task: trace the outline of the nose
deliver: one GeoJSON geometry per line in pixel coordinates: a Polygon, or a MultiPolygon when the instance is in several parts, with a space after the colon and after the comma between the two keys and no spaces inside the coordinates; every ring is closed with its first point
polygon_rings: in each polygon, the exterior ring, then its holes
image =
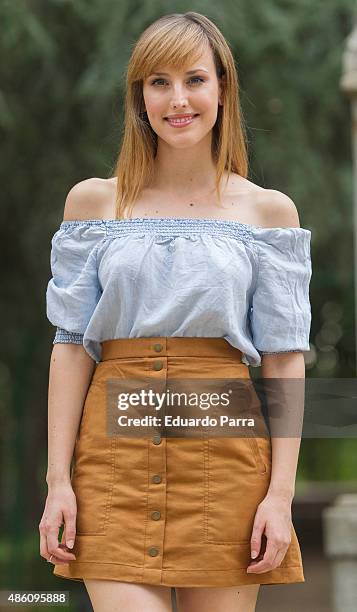
{"type": "Polygon", "coordinates": [[[186,94],[184,88],[179,82],[177,85],[174,85],[173,90],[173,94],[171,102],[172,107],[174,108],[182,106],[183,107],[187,106],[187,99],[186,94]]]}

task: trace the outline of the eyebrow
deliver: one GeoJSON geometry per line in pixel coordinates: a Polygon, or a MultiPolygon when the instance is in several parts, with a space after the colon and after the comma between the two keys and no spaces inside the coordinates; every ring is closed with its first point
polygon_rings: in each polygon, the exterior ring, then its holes
{"type": "MultiPolygon", "coordinates": [[[[192,74],[198,71],[203,71],[209,73],[207,72],[209,71],[204,68],[195,68],[197,69],[190,70],[185,73],[188,75],[192,74]]],[[[160,72],[153,72],[152,75],[161,76],[169,76],[169,74],[168,73],[160,72]]]]}

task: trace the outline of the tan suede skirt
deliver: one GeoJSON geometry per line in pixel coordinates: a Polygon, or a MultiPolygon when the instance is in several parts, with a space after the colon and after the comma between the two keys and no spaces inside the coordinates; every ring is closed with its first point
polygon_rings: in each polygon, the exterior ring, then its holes
{"type": "Polygon", "coordinates": [[[271,471],[271,437],[226,437],[210,436],[204,432],[199,437],[172,437],[158,434],[139,437],[110,436],[107,432],[107,384],[109,380],[145,378],[164,385],[168,379],[203,378],[207,379],[230,378],[250,379],[249,368],[241,361],[242,353],[222,338],[170,337],[139,337],[141,338],[109,340],[102,343],[102,361],[97,364],[86,398],[75,447],[72,475],[72,484],[77,500],[76,538],[73,550],[76,560],[64,565],[55,565],[53,572],[56,576],[75,580],[102,579],[182,587],[219,587],[252,584],[271,584],[304,582],[301,552],[293,524],[291,528],[291,543],[280,566],[274,570],[259,574],[248,574],[246,570],[250,562],[250,541],[255,513],[269,486],[271,471]]]}

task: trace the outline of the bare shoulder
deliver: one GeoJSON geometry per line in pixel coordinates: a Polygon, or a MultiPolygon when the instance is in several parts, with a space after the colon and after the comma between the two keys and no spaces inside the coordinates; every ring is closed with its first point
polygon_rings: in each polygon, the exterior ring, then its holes
{"type": "Polygon", "coordinates": [[[277,190],[264,188],[243,177],[233,173],[231,176],[231,188],[227,195],[232,195],[232,207],[237,220],[253,225],[264,227],[300,227],[298,212],[295,205],[291,198],[285,194],[277,190]]]}
{"type": "Polygon", "coordinates": [[[271,189],[263,189],[257,193],[257,206],[261,223],[265,227],[300,227],[299,215],[296,206],[291,198],[285,194],[277,190],[271,189]]]}
{"type": "Polygon", "coordinates": [[[68,220],[102,219],[107,218],[108,210],[108,203],[111,203],[113,188],[111,182],[106,179],[93,177],[76,183],[70,190],[67,195],[65,203],[63,220],[68,220]]]}

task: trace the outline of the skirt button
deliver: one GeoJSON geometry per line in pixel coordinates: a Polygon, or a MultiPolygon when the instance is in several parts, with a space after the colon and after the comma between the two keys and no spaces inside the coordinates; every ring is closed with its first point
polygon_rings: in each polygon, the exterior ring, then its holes
{"type": "Polygon", "coordinates": [[[161,516],[161,515],[160,511],[155,511],[151,513],[151,518],[154,520],[159,520],[161,516]]]}
{"type": "Polygon", "coordinates": [[[156,445],[160,444],[161,442],[161,435],[159,434],[155,434],[152,438],[152,442],[156,445]]]}
{"type": "Polygon", "coordinates": [[[158,343],[156,344],[154,344],[154,350],[157,352],[161,352],[163,348],[162,344],[158,343]]]}
{"type": "Polygon", "coordinates": [[[161,477],[159,474],[155,474],[154,476],[153,474],[152,481],[153,483],[157,484],[161,483],[162,478],[161,477]]]}
{"type": "Polygon", "coordinates": [[[162,369],[163,368],[163,364],[162,361],[155,361],[153,365],[153,369],[157,371],[162,369]]]}
{"type": "Polygon", "coordinates": [[[159,551],[156,547],[150,547],[148,551],[150,556],[154,557],[158,555],[159,551]]]}

